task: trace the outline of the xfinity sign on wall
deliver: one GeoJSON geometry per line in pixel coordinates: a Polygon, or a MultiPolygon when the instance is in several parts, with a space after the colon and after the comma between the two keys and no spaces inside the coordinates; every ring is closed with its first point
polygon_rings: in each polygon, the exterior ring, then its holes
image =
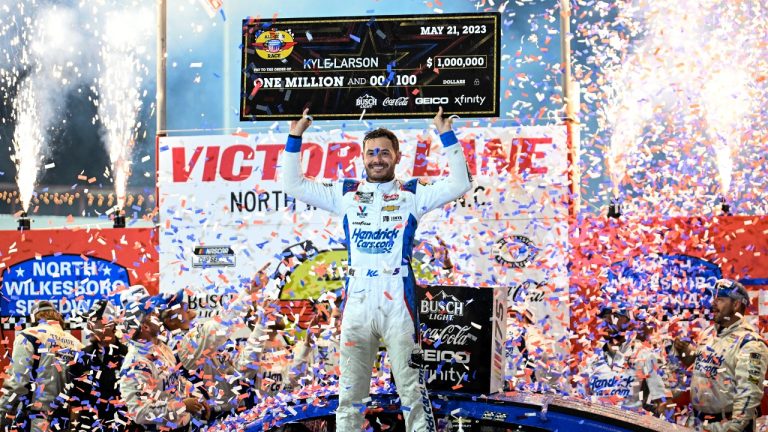
{"type": "MultiPolygon", "coordinates": [[[[292,277],[283,259],[286,252],[313,246],[313,250],[328,251],[343,249],[345,239],[340,219],[286,196],[280,181],[280,162],[287,135],[273,133],[216,136],[164,137],[159,139],[160,257],[162,290],[191,289],[196,303],[217,306],[210,298],[224,299],[234,291],[242,289],[265,263],[286,279],[292,277]]],[[[568,318],[567,298],[566,256],[567,222],[566,129],[560,125],[510,128],[460,128],[456,131],[467,157],[474,188],[462,198],[430,213],[421,220],[416,239],[435,244],[437,235],[451,248],[450,255],[457,268],[452,282],[467,286],[508,286],[510,302],[527,300],[536,316],[566,323],[568,318]]],[[[364,133],[334,131],[305,133],[301,164],[306,175],[326,183],[343,178],[360,178],[364,172],[360,158],[364,133]]],[[[426,181],[446,175],[447,166],[437,134],[429,129],[393,130],[400,139],[402,157],[396,176],[404,180],[416,177],[426,181]]],[[[350,241],[364,242],[373,249],[385,250],[392,234],[377,231],[375,226],[349,226],[350,241]]],[[[292,284],[294,292],[282,298],[315,298],[320,294],[303,288],[308,283],[292,284]]],[[[301,272],[303,278],[326,278],[326,268],[310,268],[301,272]]],[[[347,263],[324,263],[336,270],[347,263]]],[[[369,204],[361,201],[359,211],[365,213],[369,204]]],[[[284,285],[273,281],[275,290],[284,285]]]]}

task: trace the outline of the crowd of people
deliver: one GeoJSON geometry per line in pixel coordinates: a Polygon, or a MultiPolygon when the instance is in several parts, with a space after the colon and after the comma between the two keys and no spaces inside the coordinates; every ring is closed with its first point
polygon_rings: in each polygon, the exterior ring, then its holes
{"type": "Polygon", "coordinates": [[[712,286],[710,306],[702,306],[701,312],[677,321],[658,316],[627,301],[607,300],[598,312],[596,333],[600,337],[595,347],[586,346],[579,352],[558,348],[559,342],[544,334],[530,312],[520,304],[509,309],[511,323],[507,337],[507,363],[506,374],[508,389],[561,394],[621,407],[638,412],[646,412],[682,425],[692,426],[709,432],[737,432],[753,430],[755,419],[760,416],[768,364],[768,345],[749,321],[749,296],[745,287],[736,281],[721,278],[712,286]]]}
{"type": "Polygon", "coordinates": [[[11,360],[0,395],[0,414],[3,430],[36,431],[179,431],[198,430],[227,415],[234,414],[300,384],[327,383],[338,378],[338,345],[334,336],[339,316],[339,303],[330,295],[316,305],[310,329],[302,339],[297,339],[297,334],[286,330],[285,319],[271,299],[262,296],[267,276],[261,272],[248,289],[236,296],[214,319],[196,320],[196,312],[190,309],[184,292],[151,296],[143,285],[135,285],[121,292],[119,307],[107,300],[98,300],[86,316],[89,344],[85,346],[69,332],[63,329],[64,319],[51,301],[38,302],[33,312],[34,325],[24,330],[15,338],[11,360]],[[236,343],[238,331],[248,334],[244,342],[236,343]]]}
{"type": "MultiPolygon", "coordinates": [[[[341,314],[341,296],[327,295],[315,308],[305,336],[301,337],[263,291],[269,278],[261,271],[251,285],[209,320],[196,320],[183,291],[152,296],[139,284],[121,292],[120,307],[100,300],[87,316],[90,344],[85,347],[62,327],[63,319],[52,302],[38,302],[32,315],[38,323],[15,337],[12,358],[0,395],[0,418],[4,427],[16,430],[131,431],[184,431],[200,429],[224,417],[313,386],[337,385],[339,398],[335,425],[344,432],[362,430],[373,369],[381,347],[386,347],[392,381],[398,393],[407,431],[436,431],[436,424],[427,390],[416,303],[417,276],[429,267],[438,284],[450,279],[453,267],[444,242],[438,238],[438,246],[414,241],[419,217],[462,196],[472,185],[461,146],[441,108],[433,120],[450,166],[449,175],[432,182],[397,180],[394,173],[401,156],[397,136],[385,129],[371,130],[363,140],[364,180],[343,179],[335,183],[317,182],[301,174],[302,135],[313,122],[308,110],[291,126],[282,168],[286,194],[343,217],[349,260],[341,314]],[[249,334],[242,343],[235,343],[237,333],[249,334]],[[422,256],[420,265],[411,259],[422,256]]],[[[528,308],[514,305],[508,310],[506,389],[557,393],[647,412],[712,432],[749,431],[759,413],[768,361],[767,344],[745,318],[750,300],[746,289],[738,282],[722,279],[713,286],[712,325],[695,338],[684,332],[674,339],[653,324],[654,317],[626,302],[609,301],[599,312],[597,330],[602,339],[597,346],[568,347],[569,340],[552,340],[550,318],[534,316],[528,308]]]]}
{"type": "MultiPolygon", "coordinates": [[[[88,346],[62,328],[63,319],[52,302],[40,301],[33,310],[35,325],[18,333],[0,397],[0,416],[5,430],[61,431],[184,431],[201,429],[212,422],[282,395],[338,384],[341,307],[341,298],[329,294],[317,302],[305,336],[300,337],[286,325],[286,318],[272,301],[260,297],[267,276],[260,274],[248,290],[235,297],[215,319],[197,320],[182,292],[152,296],[139,284],[122,292],[120,307],[107,300],[97,301],[87,315],[88,346]],[[246,331],[248,338],[236,344],[235,333],[246,331]]],[[[714,285],[710,327],[701,322],[674,329],[655,325],[647,312],[622,301],[610,302],[599,310],[597,332],[602,336],[599,345],[580,353],[558,353],[558,342],[549,337],[528,309],[518,304],[509,308],[507,347],[506,390],[557,394],[596,401],[650,414],[711,432],[750,431],[759,415],[768,360],[768,346],[747,320],[748,292],[739,282],[721,279],[714,285]]]]}

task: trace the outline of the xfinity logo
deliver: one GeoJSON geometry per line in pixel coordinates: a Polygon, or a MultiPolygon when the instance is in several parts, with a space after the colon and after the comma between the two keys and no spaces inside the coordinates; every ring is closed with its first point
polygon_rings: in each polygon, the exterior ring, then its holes
{"type": "Polygon", "coordinates": [[[456,105],[462,106],[465,104],[473,104],[482,105],[486,97],[481,96],[477,95],[472,97],[468,97],[464,95],[462,95],[454,98],[456,105]]]}
{"type": "Polygon", "coordinates": [[[376,98],[366,93],[365,95],[358,97],[356,101],[356,106],[363,109],[368,109],[372,108],[378,104],[377,98],[376,98]]]}
{"type": "Polygon", "coordinates": [[[418,97],[414,100],[416,105],[445,105],[449,103],[449,97],[418,97]]]}

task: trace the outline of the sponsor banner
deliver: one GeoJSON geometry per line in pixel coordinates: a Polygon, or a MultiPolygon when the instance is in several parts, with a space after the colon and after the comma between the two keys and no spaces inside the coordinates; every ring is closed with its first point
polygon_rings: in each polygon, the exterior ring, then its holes
{"type": "Polygon", "coordinates": [[[59,310],[65,317],[75,316],[89,309],[96,300],[106,298],[130,285],[127,270],[122,265],[98,258],[67,254],[42,256],[10,265],[4,272],[2,279],[2,292],[3,300],[0,304],[0,316],[8,317],[15,316],[29,316],[33,306],[41,300],[55,300],[59,310]]]}
{"type": "Polygon", "coordinates": [[[625,300],[636,312],[644,313],[641,320],[659,325],[655,334],[668,339],[678,336],[693,337],[709,324],[708,312],[712,294],[708,292],[716,279],[723,277],[740,281],[746,286],[752,299],[752,304],[748,311],[749,320],[757,323],[764,336],[768,327],[768,317],[766,303],[768,284],[768,244],[765,240],[765,234],[768,230],[768,219],[757,217],[727,216],[714,218],[648,218],[641,220],[623,219],[617,222],[595,217],[582,220],[571,241],[573,252],[571,259],[571,324],[573,331],[579,335],[581,347],[596,343],[595,316],[601,304],[613,305],[625,300]]]}
{"type": "Polygon", "coordinates": [[[432,390],[456,390],[464,392],[487,394],[501,390],[504,365],[504,341],[506,334],[506,288],[478,288],[454,286],[433,286],[417,290],[418,311],[421,329],[423,361],[426,368],[428,388],[432,390]]]}
{"type": "MultiPolygon", "coordinates": [[[[341,218],[295,201],[284,193],[279,177],[280,157],[287,134],[263,134],[219,136],[163,137],[159,141],[160,259],[163,290],[172,291],[184,288],[206,295],[225,295],[246,288],[256,270],[269,263],[268,271],[276,276],[269,288],[307,316],[306,298],[317,298],[323,291],[340,289],[347,262],[341,218]],[[200,248],[209,248],[206,261],[200,260],[200,248]]],[[[440,237],[445,243],[456,270],[438,282],[452,285],[508,287],[509,298],[527,302],[536,318],[556,320],[554,332],[568,328],[566,253],[567,237],[567,191],[565,126],[505,128],[463,128],[457,131],[473,180],[473,189],[459,200],[427,214],[418,225],[416,245],[429,244],[428,251],[415,251],[414,274],[426,284],[436,284],[430,259],[440,237]]],[[[305,133],[302,155],[304,173],[318,181],[332,182],[344,177],[359,178],[365,173],[360,158],[363,133],[337,131],[305,133]]],[[[426,182],[435,181],[448,173],[438,136],[422,130],[395,129],[403,156],[395,174],[403,181],[417,176],[426,182]]],[[[372,251],[386,252],[396,232],[362,220],[360,225],[350,225],[349,237],[372,251]]],[[[399,222],[388,218],[403,217],[397,211],[399,196],[383,197],[382,223],[399,222]]],[[[361,195],[358,211],[366,214],[373,200],[361,195]]]]}
{"type": "MultiPolygon", "coordinates": [[[[46,299],[56,305],[67,321],[66,326],[73,324],[72,318],[90,309],[96,300],[111,297],[112,293],[132,284],[144,284],[151,293],[157,293],[158,258],[155,229],[125,228],[121,229],[53,230],[35,229],[27,231],[0,231],[0,323],[3,337],[2,348],[12,350],[15,332],[24,328],[29,321],[29,312],[34,303],[46,299]]],[[[3,360],[0,368],[6,367],[3,360]]]]}
{"type": "Polygon", "coordinates": [[[497,117],[499,113],[500,14],[493,12],[480,13],[281,19],[273,19],[268,22],[250,19],[243,20],[243,35],[241,121],[295,118],[308,106],[315,118],[330,119],[358,118],[364,115],[369,118],[432,117],[441,105],[448,113],[471,117],[497,117]]]}
{"type": "Polygon", "coordinates": [[[0,263],[0,281],[2,292],[0,299],[0,317],[27,317],[31,308],[37,301],[48,300],[55,304],[66,318],[74,317],[88,310],[96,300],[103,299],[131,284],[142,283],[152,292],[157,292],[156,282],[158,267],[154,229],[65,230],[0,231],[0,244],[4,245],[0,253],[3,259],[0,263]]]}

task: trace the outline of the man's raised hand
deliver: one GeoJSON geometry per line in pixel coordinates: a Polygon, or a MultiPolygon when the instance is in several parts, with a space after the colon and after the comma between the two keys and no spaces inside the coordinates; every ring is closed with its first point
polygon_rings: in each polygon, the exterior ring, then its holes
{"type": "Polygon", "coordinates": [[[291,135],[298,136],[302,136],[304,132],[308,129],[314,119],[309,114],[309,108],[305,108],[302,115],[302,119],[291,121],[291,127],[289,133],[291,135]]]}

